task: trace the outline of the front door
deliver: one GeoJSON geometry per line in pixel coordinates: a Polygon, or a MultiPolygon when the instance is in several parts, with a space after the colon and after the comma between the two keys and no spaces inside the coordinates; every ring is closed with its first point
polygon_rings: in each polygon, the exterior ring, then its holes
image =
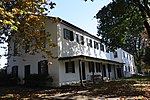
{"type": "Polygon", "coordinates": [[[82,79],[85,80],[86,78],[85,68],[85,64],[86,63],[82,62],[82,79]]]}

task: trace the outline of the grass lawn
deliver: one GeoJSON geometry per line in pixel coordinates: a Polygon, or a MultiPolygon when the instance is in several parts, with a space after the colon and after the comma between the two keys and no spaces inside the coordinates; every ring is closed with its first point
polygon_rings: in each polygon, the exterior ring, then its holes
{"type": "MultiPolygon", "coordinates": [[[[57,99],[59,98],[64,99],[62,98],[67,99],[72,98],[76,96],[82,96],[94,98],[101,97],[109,98],[116,97],[138,97],[136,96],[143,98],[150,98],[150,76],[139,76],[137,77],[127,78],[115,80],[108,82],[99,82],[98,84],[91,86],[84,87],[76,86],[65,86],[58,88],[29,88],[22,86],[1,87],[0,88],[0,99],[7,99],[12,100],[20,99],[24,100],[43,99],[57,99]]],[[[149,99],[144,99],[147,100],[149,99]]],[[[143,100],[142,98],[141,100],[143,100]]]]}

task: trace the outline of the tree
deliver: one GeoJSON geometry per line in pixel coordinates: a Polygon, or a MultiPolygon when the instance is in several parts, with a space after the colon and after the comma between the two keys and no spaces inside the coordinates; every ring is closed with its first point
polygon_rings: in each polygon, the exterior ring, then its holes
{"type": "Polygon", "coordinates": [[[141,14],[144,19],[144,25],[147,31],[147,32],[150,39],[150,26],[148,21],[150,20],[148,20],[150,17],[150,1],[148,0],[125,0],[129,2],[129,3],[133,3],[135,7],[136,5],[138,7],[140,12],[141,12],[141,14]]]}
{"type": "Polygon", "coordinates": [[[110,3],[106,6],[104,6],[96,15],[97,20],[98,18],[98,37],[99,35],[101,39],[101,42],[105,43],[108,49],[109,48],[111,50],[115,50],[116,48],[120,48],[120,47],[129,52],[135,56],[136,64],[139,65],[140,65],[140,61],[143,56],[144,49],[149,41],[148,36],[146,36],[146,33],[144,29],[144,26],[143,21],[145,20],[142,16],[140,11],[139,13],[139,8],[133,5],[135,4],[131,3],[128,3],[123,0],[117,0],[110,3]]]}
{"type": "MultiPolygon", "coordinates": [[[[53,42],[51,41],[50,34],[45,34],[44,28],[45,24],[45,21],[44,23],[47,14],[50,12],[49,8],[52,9],[53,9],[56,4],[52,2],[47,3],[45,0],[1,0],[0,3],[0,43],[2,44],[11,40],[13,40],[17,45],[17,47],[28,44],[28,43],[32,43],[32,50],[30,51],[35,52],[40,49],[41,50],[45,52],[49,55],[51,56],[52,54],[50,50],[48,50],[42,46],[46,39],[46,42],[51,46],[49,47],[53,47],[55,46],[53,42]]],[[[5,49],[7,48],[5,47],[0,47],[5,49]]]]}
{"type": "MultiPolygon", "coordinates": [[[[121,0],[119,1],[124,1],[124,3],[131,3],[134,5],[131,5],[137,7],[140,12],[142,17],[143,17],[144,21],[143,22],[145,27],[147,31],[147,33],[150,39],[150,27],[149,23],[150,13],[150,1],[148,0],[121,0]]],[[[114,2],[118,1],[120,0],[111,0],[114,2]]],[[[123,7],[120,9],[125,9],[123,7]]],[[[92,2],[95,0],[91,0],[92,2]]],[[[88,0],[83,0],[86,1],[88,0]]]]}
{"type": "Polygon", "coordinates": [[[150,53],[149,50],[150,52],[150,47],[147,47],[145,50],[145,55],[143,59],[143,60],[147,66],[150,66],[150,62],[149,61],[150,57],[150,53]]]}

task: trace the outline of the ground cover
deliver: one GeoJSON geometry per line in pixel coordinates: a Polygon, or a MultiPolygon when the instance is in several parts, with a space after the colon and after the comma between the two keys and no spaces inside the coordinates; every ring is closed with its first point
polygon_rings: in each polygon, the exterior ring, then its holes
{"type": "Polygon", "coordinates": [[[19,99],[28,100],[32,100],[37,99],[35,100],[46,99],[75,99],[80,98],[78,99],[98,98],[96,99],[103,98],[120,98],[120,100],[121,100],[121,98],[132,98],[139,100],[148,100],[149,97],[150,99],[150,76],[136,76],[136,77],[114,80],[106,82],[101,81],[97,84],[84,87],[80,87],[79,85],[63,86],[59,88],[31,88],[23,86],[12,86],[6,87],[8,86],[2,87],[1,85],[0,90],[0,99],[6,99],[13,100],[19,99]]]}

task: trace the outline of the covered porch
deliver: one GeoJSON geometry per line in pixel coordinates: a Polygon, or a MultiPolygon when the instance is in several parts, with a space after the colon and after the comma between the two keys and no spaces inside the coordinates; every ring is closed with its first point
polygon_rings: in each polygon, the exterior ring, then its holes
{"type": "MultiPolygon", "coordinates": [[[[123,64],[119,62],[103,59],[102,59],[91,57],[80,55],[81,56],[65,57],[59,58],[59,61],[64,62],[70,63],[73,62],[73,64],[68,64],[69,67],[73,66],[75,67],[74,70],[74,75],[75,73],[78,77],[79,78],[75,77],[71,77],[75,79],[73,80],[77,80],[81,82],[85,81],[90,80],[94,82],[97,79],[114,79],[123,77],[123,64]]],[[[65,64],[64,65],[65,67],[65,64]]],[[[69,80],[68,81],[69,83],[69,80]]]]}

